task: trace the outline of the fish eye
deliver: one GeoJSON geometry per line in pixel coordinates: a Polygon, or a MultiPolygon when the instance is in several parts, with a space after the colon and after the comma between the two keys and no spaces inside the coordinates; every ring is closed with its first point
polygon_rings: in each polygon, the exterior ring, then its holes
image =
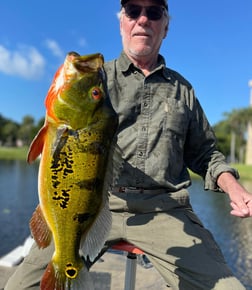
{"type": "Polygon", "coordinates": [[[96,101],[96,100],[100,100],[102,97],[102,92],[100,88],[99,87],[95,87],[94,89],[93,87],[91,94],[92,98],[96,101]]]}

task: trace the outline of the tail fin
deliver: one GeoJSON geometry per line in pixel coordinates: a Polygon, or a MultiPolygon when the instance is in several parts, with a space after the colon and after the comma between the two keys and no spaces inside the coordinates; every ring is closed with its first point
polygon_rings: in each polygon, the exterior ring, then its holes
{"type": "Polygon", "coordinates": [[[47,267],[41,281],[40,285],[40,289],[43,290],[94,290],[94,287],[92,279],[90,274],[85,266],[82,267],[80,271],[76,277],[72,279],[67,277],[64,272],[60,272],[57,270],[55,270],[59,267],[54,266],[53,262],[50,262],[47,267]]]}

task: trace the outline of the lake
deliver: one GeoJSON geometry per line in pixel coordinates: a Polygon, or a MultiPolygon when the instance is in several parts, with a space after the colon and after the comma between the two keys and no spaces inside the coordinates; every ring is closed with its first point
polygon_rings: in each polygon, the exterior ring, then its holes
{"type": "MultiPolygon", "coordinates": [[[[220,246],[227,261],[230,267],[239,279],[241,280],[248,290],[252,290],[252,231],[252,218],[242,219],[234,217],[229,214],[230,210],[229,200],[225,194],[208,191],[203,191],[203,184],[201,180],[194,180],[190,189],[191,201],[194,209],[204,224],[213,234],[216,240],[220,246]]],[[[10,161],[0,160],[0,189],[1,193],[0,198],[0,256],[2,256],[17,246],[23,243],[25,239],[29,234],[29,220],[38,202],[37,189],[37,179],[38,163],[30,165],[23,161],[10,161]]],[[[245,186],[252,192],[252,182],[246,182],[245,186]]]]}

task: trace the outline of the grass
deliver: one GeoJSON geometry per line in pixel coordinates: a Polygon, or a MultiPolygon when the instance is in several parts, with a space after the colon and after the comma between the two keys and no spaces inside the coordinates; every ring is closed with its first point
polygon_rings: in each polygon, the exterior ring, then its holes
{"type": "Polygon", "coordinates": [[[0,159],[9,160],[26,160],[26,158],[28,151],[28,147],[23,147],[19,148],[13,147],[0,147],[0,159]]]}
{"type": "Polygon", "coordinates": [[[243,180],[252,180],[252,165],[238,164],[233,164],[232,166],[237,169],[240,175],[240,178],[243,180]]]}
{"type": "MultiPolygon", "coordinates": [[[[17,148],[13,147],[0,147],[0,159],[19,160],[26,160],[28,149],[28,147],[17,148]]],[[[236,168],[239,172],[240,176],[242,180],[252,180],[252,165],[238,164],[233,164],[232,167],[236,168]]],[[[199,177],[191,172],[190,171],[190,175],[193,177],[191,178],[195,178],[199,177]]]]}
{"type": "MultiPolygon", "coordinates": [[[[245,180],[252,181],[252,165],[238,164],[231,164],[230,166],[238,170],[240,177],[241,180],[245,180]]],[[[191,178],[196,179],[201,178],[201,177],[190,171],[189,170],[191,178]]]]}

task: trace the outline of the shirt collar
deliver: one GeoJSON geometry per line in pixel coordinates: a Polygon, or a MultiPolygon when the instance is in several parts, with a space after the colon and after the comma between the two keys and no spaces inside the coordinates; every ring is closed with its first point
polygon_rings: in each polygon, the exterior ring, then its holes
{"type": "MultiPolygon", "coordinates": [[[[118,65],[120,70],[124,73],[126,73],[133,70],[133,69],[137,69],[124,52],[123,51],[118,59],[118,65]]],[[[157,71],[161,71],[164,77],[168,80],[172,79],[171,78],[169,71],[166,69],[166,65],[165,60],[163,56],[159,54],[158,57],[158,64],[154,71],[150,74],[157,72],[157,71]]]]}

